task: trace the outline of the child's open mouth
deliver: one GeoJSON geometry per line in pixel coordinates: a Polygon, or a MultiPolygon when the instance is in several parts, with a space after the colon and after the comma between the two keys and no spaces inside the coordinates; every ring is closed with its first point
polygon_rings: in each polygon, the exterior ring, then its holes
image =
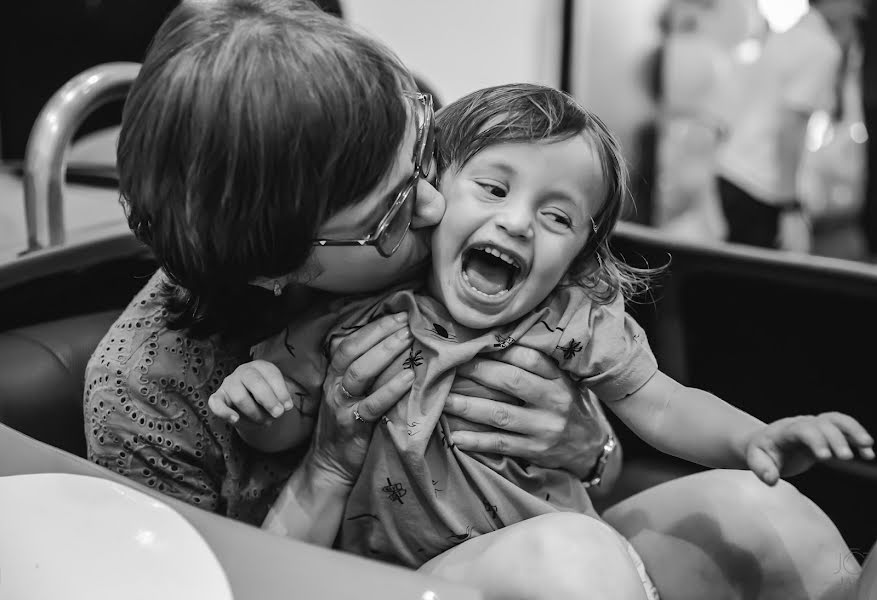
{"type": "Polygon", "coordinates": [[[472,290],[486,297],[497,298],[504,295],[515,286],[521,274],[522,266],[519,259],[491,245],[477,245],[464,251],[462,259],[462,277],[472,290]]]}

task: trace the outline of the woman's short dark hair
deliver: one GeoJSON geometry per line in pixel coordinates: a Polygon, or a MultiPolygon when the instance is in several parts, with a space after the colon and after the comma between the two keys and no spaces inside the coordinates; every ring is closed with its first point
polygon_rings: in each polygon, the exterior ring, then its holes
{"type": "Polygon", "coordinates": [[[271,293],[247,284],[258,276],[271,277],[287,274],[302,266],[312,250],[311,241],[326,218],[361,200],[383,179],[392,166],[408,122],[402,91],[414,87],[406,70],[390,51],[305,0],[186,0],[172,12],[156,34],[126,100],[118,151],[120,188],[130,227],[151,249],[173,284],[164,296],[170,326],[200,336],[221,333],[235,335],[249,330],[270,305],[278,305],[271,293]]]}

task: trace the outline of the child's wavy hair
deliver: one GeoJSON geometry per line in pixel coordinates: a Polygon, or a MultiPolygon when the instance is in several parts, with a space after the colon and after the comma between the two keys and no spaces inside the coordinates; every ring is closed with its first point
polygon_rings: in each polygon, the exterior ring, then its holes
{"type": "Polygon", "coordinates": [[[489,147],[506,143],[562,141],[580,134],[591,143],[600,161],[604,178],[605,197],[593,219],[593,228],[584,247],[573,261],[567,275],[567,282],[589,288],[596,303],[610,303],[620,292],[627,300],[648,289],[650,277],[661,269],[643,269],[630,266],[614,255],[609,245],[609,237],[620,217],[623,206],[629,201],[628,170],[617,138],[598,117],[583,108],[569,95],[554,88],[528,83],[515,83],[485,88],[469,94],[443,108],[436,117],[438,130],[437,159],[439,171],[461,168],[479,152],[489,147]]]}
{"type": "Polygon", "coordinates": [[[402,91],[415,88],[409,73],[391,51],[305,0],[184,0],[168,17],[155,36],[125,103],[118,152],[121,194],[131,230],[149,246],[173,284],[161,295],[171,329],[186,329],[194,338],[220,333],[234,338],[277,326],[283,300],[249,283],[258,277],[277,277],[300,269],[312,251],[312,240],[325,219],[364,198],[389,172],[410,121],[402,91]]]}

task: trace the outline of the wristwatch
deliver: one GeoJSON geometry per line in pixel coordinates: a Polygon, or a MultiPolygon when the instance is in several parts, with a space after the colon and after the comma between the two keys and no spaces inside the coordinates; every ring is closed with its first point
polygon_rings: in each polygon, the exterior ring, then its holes
{"type": "Polygon", "coordinates": [[[587,488],[601,484],[604,471],[611,454],[615,450],[617,443],[615,436],[610,432],[597,460],[595,465],[585,478],[581,480],[585,488],[587,488]]]}

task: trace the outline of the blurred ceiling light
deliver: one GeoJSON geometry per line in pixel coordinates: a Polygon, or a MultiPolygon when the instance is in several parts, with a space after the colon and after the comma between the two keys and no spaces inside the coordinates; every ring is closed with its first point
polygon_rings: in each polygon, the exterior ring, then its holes
{"type": "Polygon", "coordinates": [[[772,31],[781,32],[785,31],[794,25],[809,9],[809,4],[808,0],[757,0],[758,9],[765,19],[772,31]]]}

